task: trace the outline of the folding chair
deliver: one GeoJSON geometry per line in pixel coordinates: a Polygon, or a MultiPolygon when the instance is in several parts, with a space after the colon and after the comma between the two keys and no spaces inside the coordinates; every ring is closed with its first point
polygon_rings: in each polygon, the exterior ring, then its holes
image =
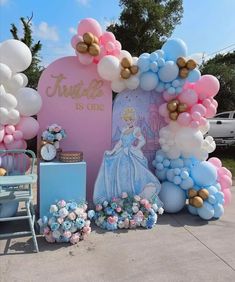
{"type": "Polygon", "coordinates": [[[29,221],[30,231],[25,231],[9,233],[0,234],[0,238],[12,237],[13,236],[32,235],[35,251],[38,252],[38,246],[34,228],[35,218],[33,203],[32,185],[37,182],[37,175],[33,173],[35,162],[36,157],[34,152],[30,150],[0,150],[0,167],[6,170],[6,176],[0,176],[0,204],[4,209],[4,204],[12,202],[16,202],[17,204],[21,202],[25,204],[26,211],[26,215],[20,215],[4,217],[0,217],[0,222],[21,220],[28,219],[29,221]]]}

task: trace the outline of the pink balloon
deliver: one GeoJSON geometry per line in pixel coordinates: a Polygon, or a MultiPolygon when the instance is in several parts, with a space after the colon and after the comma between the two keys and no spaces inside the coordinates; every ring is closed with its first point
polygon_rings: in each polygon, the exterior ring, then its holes
{"type": "Polygon", "coordinates": [[[219,174],[222,175],[226,175],[230,177],[231,178],[232,178],[232,174],[231,171],[224,167],[220,167],[222,168],[219,168],[219,174]]]}
{"type": "Polygon", "coordinates": [[[223,177],[220,177],[219,183],[220,183],[222,190],[228,188],[230,188],[232,185],[232,180],[229,176],[225,175],[221,176],[223,177]]]}
{"type": "Polygon", "coordinates": [[[77,30],[78,34],[79,35],[83,36],[84,33],[89,32],[98,37],[99,38],[102,34],[102,30],[100,24],[95,20],[91,18],[88,18],[81,20],[80,23],[79,22],[77,30]]]}
{"type": "Polygon", "coordinates": [[[215,157],[213,157],[207,160],[216,167],[218,168],[222,166],[222,164],[221,160],[215,157]]]}
{"type": "Polygon", "coordinates": [[[77,52],[78,58],[81,64],[86,65],[87,65],[91,64],[94,58],[95,57],[93,57],[89,54],[82,54],[77,52]]]}
{"type": "Polygon", "coordinates": [[[113,33],[111,32],[104,32],[100,38],[100,41],[102,45],[104,45],[108,42],[112,42],[115,43],[116,39],[113,33]]]}
{"type": "Polygon", "coordinates": [[[200,120],[199,123],[200,121],[200,126],[205,126],[207,123],[207,119],[203,117],[202,116],[200,120]]]}
{"type": "Polygon", "coordinates": [[[164,117],[168,117],[169,115],[168,108],[167,110],[167,105],[168,104],[164,103],[160,105],[159,108],[159,114],[164,117]]]}
{"type": "Polygon", "coordinates": [[[224,206],[231,204],[232,196],[230,189],[227,189],[223,190],[224,197],[225,203],[224,205],[226,205],[224,206]]]}
{"type": "Polygon", "coordinates": [[[0,126],[0,143],[1,143],[5,135],[5,127],[1,125],[0,126]]]}
{"type": "Polygon", "coordinates": [[[27,140],[31,139],[37,135],[39,128],[39,126],[38,121],[31,117],[21,117],[20,121],[16,126],[16,130],[18,130],[22,132],[23,133],[23,137],[26,141],[27,140]]]}
{"type": "Polygon", "coordinates": [[[198,98],[197,94],[194,90],[190,89],[187,89],[183,91],[178,97],[181,103],[185,103],[189,106],[191,106],[197,103],[198,102],[198,98]]]}
{"type": "Polygon", "coordinates": [[[163,92],[163,97],[167,102],[173,99],[177,98],[178,94],[170,94],[166,91],[163,92]]]}
{"type": "Polygon", "coordinates": [[[13,136],[15,140],[19,140],[23,138],[23,133],[21,131],[17,130],[13,133],[13,136]]]}
{"type": "Polygon", "coordinates": [[[117,50],[121,51],[122,47],[120,42],[117,40],[115,42],[115,46],[117,50]]]}
{"type": "Polygon", "coordinates": [[[196,120],[192,121],[191,120],[190,126],[193,128],[198,128],[200,125],[199,121],[194,121],[196,120]]]}
{"type": "Polygon", "coordinates": [[[195,83],[195,90],[199,93],[206,93],[206,96],[209,97],[213,97],[218,93],[220,86],[218,79],[212,75],[203,75],[200,80],[195,83]]]}
{"type": "Polygon", "coordinates": [[[9,150],[16,149],[24,149],[24,143],[23,141],[25,140],[21,139],[19,140],[15,140],[11,143],[10,144],[6,144],[6,148],[9,150]]]}
{"type": "Polygon", "coordinates": [[[196,111],[192,113],[192,119],[196,121],[199,121],[200,123],[201,115],[199,112],[196,111]]]}
{"type": "Polygon", "coordinates": [[[207,111],[205,117],[209,118],[213,118],[214,117],[216,113],[216,109],[214,105],[211,104],[207,109],[207,111]]]}
{"type": "Polygon", "coordinates": [[[215,99],[211,99],[211,103],[217,108],[218,107],[218,103],[215,99]]]}
{"type": "Polygon", "coordinates": [[[112,42],[107,42],[105,45],[105,49],[109,52],[111,52],[115,50],[115,44],[112,42]]]}
{"type": "Polygon", "coordinates": [[[8,134],[13,134],[14,130],[15,132],[15,127],[12,125],[8,125],[6,126],[5,127],[5,132],[8,134]]]}
{"type": "Polygon", "coordinates": [[[4,139],[4,143],[7,144],[5,145],[13,143],[14,139],[13,135],[9,134],[10,135],[5,135],[4,139]]]}
{"type": "Polygon", "coordinates": [[[205,107],[201,104],[196,104],[194,105],[193,105],[191,109],[191,113],[194,112],[198,112],[202,115],[200,116],[205,116],[205,115],[207,111],[205,107]]]}
{"type": "Polygon", "coordinates": [[[76,35],[73,36],[71,40],[71,44],[74,49],[76,49],[76,46],[78,42],[82,42],[83,40],[84,39],[80,36],[76,34],[76,35]]]}
{"type": "Polygon", "coordinates": [[[204,99],[202,103],[205,107],[209,107],[211,104],[211,100],[207,98],[208,99],[204,99]]]}
{"type": "Polygon", "coordinates": [[[191,121],[191,117],[189,113],[185,112],[181,113],[180,113],[178,117],[177,122],[182,126],[187,126],[189,125],[191,121]]]}

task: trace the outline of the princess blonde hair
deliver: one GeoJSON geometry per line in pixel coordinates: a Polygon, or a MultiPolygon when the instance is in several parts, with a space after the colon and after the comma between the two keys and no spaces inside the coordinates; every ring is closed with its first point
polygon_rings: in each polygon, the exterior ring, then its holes
{"type": "Polygon", "coordinates": [[[134,120],[136,119],[136,115],[135,110],[134,108],[128,107],[129,108],[125,108],[122,114],[122,119],[126,121],[129,120],[134,120]]]}

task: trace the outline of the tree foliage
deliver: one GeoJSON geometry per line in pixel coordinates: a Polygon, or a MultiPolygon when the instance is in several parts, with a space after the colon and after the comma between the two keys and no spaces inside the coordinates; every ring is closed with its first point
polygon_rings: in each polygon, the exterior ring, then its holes
{"type": "Polygon", "coordinates": [[[161,47],[164,42],[172,33],[176,25],[179,24],[183,14],[182,0],[135,0],[131,1],[127,0],[120,0],[120,5],[123,9],[119,19],[119,23],[111,24],[108,28],[108,30],[114,33],[116,37],[122,44],[123,49],[128,50],[133,55],[138,56],[142,53],[147,52],[151,52],[161,47]]]}
{"type": "Polygon", "coordinates": [[[39,53],[42,47],[42,45],[40,41],[38,41],[34,43],[32,27],[32,17],[27,19],[21,17],[20,20],[23,27],[23,36],[24,37],[20,38],[18,30],[15,24],[11,24],[11,28],[10,31],[14,39],[19,40],[23,42],[28,46],[31,51],[32,55],[32,62],[30,66],[27,70],[24,71],[25,75],[27,76],[29,81],[28,83],[28,87],[35,88],[36,90],[38,82],[40,76],[43,69],[40,65],[41,60],[40,57],[39,53]]]}
{"type": "Polygon", "coordinates": [[[220,88],[219,92],[215,97],[218,103],[218,112],[233,110],[235,110],[235,51],[225,54],[220,54],[209,60],[201,66],[201,70],[202,74],[211,74],[217,77],[220,82],[220,88]]]}

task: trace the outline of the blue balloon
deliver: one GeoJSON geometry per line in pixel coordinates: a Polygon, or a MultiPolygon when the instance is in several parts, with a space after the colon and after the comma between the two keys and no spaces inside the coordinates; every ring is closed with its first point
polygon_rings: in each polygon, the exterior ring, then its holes
{"type": "Polygon", "coordinates": [[[171,167],[174,168],[182,168],[184,165],[184,161],[181,159],[172,159],[171,162],[171,167]]]}
{"type": "Polygon", "coordinates": [[[182,180],[180,176],[175,176],[173,179],[173,183],[177,185],[181,184],[182,180]]]}
{"type": "Polygon", "coordinates": [[[207,188],[207,189],[210,195],[213,195],[217,193],[218,191],[218,189],[214,186],[212,185],[207,188]]]}
{"type": "Polygon", "coordinates": [[[178,86],[180,87],[176,87],[175,91],[177,95],[178,94],[182,92],[182,87],[178,86]]]}
{"type": "Polygon", "coordinates": [[[168,159],[164,159],[163,163],[164,167],[169,167],[170,165],[170,161],[168,159]]]}
{"type": "Polygon", "coordinates": [[[199,70],[197,69],[193,69],[195,70],[191,70],[189,73],[188,78],[187,76],[187,81],[191,83],[198,81],[201,77],[201,74],[199,70]]]}
{"type": "Polygon", "coordinates": [[[141,58],[140,56],[137,62],[137,64],[139,68],[141,73],[144,72],[145,72],[149,71],[150,67],[150,61],[148,57],[145,57],[141,55],[141,58]]]}
{"type": "Polygon", "coordinates": [[[198,215],[197,208],[194,207],[190,205],[186,206],[188,207],[188,211],[193,215],[198,215]]]}
{"type": "Polygon", "coordinates": [[[208,186],[212,185],[216,182],[217,176],[217,171],[215,167],[210,163],[206,161],[203,161],[193,166],[192,167],[191,172],[191,176],[197,185],[202,186],[208,186]]]}
{"type": "Polygon", "coordinates": [[[181,188],[185,190],[189,190],[188,189],[193,187],[194,183],[191,177],[186,178],[188,179],[183,179],[180,185],[181,188]]]}
{"type": "Polygon", "coordinates": [[[223,205],[219,204],[215,204],[217,205],[214,205],[214,217],[216,218],[220,218],[224,213],[224,209],[223,205]]]}
{"type": "Polygon", "coordinates": [[[160,49],[158,50],[157,51],[156,49],[155,54],[156,52],[161,59],[164,55],[164,51],[160,49]]]}
{"type": "Polygon", "coordinates": [[[159,67],[163,67],[165,65],[165,61],[164,58],[159,58],[157,62],[159,66],[159,67]]]}
{"type": "Polygon", "coordinates": [[[166,41],[162,47],[162,49],[164,52],[164,56],[166,60],[171,60],[175,61],[179,58],[177,57],[185,57],[187,54],[187,47],[184,41],[180,39],[176,38],[174,39],[170,39],[166,41]]]}
{"type": "Polygon", "coordinates": [[[157,170],[156,169],[155,174],[160,181],[165,181],[166,179],[166,175],[167,169],[162,169],[164,170],[159,170],[161,171],[157,170]]]}
{"type": "Polygon", "coordinates": [[[159,57],[158,54],[159,53],[153,52],[150,54],[150,60],[153,62],[158,60],[159,57]]]}
{"type": "Polygon", "coordinates": [[[177,79],[172,82],[172,86],[176,88],[180,86],[180,82],[179,79],[177,79]]]}
{"type": "Polygon", "coordinates": [[[213,195],[209,195],[208,200],[209,203],[213,205],[216,204],[217,200],[215,196],[213,195]]]}
{"type": "Polygon", "coordinates": [[[180,175],[181,171],[180,168],[175,168],[174,171],[175,175],[180,175]]]}
{"type": "Polygon", "coordinates": [[[173,87],[171,87],[167,89],[167,92],[172,95],[176,93],[176,89],[173,87]]]}
{"type": "Polygon", "coordinates": [[[220,191],[216,193],[215,196],[218,202],[218,203],[223,204],[224,202],[224,196],[223,192],[220,192],[220,191]]]}
{"type": "Polygon", "coordinates": [[[158,73],[159,77],[160,80],[164,82],[170,82],[174,80],[178,77],[179,71],[179,69],[176,63],[172,61],[166,61],[165,65],[161,68],[160,69],[158,73]]]}
{"type": "Polygon", "coordinates": [[[159,170],[163,170],[164,168],[163,164],[161,163],[157,163],[156,165],[156,169],[159,170]]]}
{"type": "Polygon", "coordinates": [[[157,91],[155,92],[163,92],[164,90],[164,83],[163,82],[159,82],[155,90],[157,91]]]}
{"type": "Polygon", "coordinates": [[[164,87],[166,88],[164,89],[167,89],[171,87],[171,83],[165,83],[164,87]]]}
{"type": "Polygon", "coordinates": [[[182,179],[187,179],[189,176],[189,172],[186,170],[182,170],[180,175],[182,179]]]}
{"type": "Polygon", "coordinates": [[[150,91],[156,88],[156,87],[158,83],[158,78],[156,74],[152,72],[144,72],[146,73],[142,73],[140,77],[140,87],[145,91],[150,91]]]}
{"type": "Polygon", "coordinates": [[[209,220],[214,217],[214,209],[212,205],[205,201],[204,200],[203,206],[200,208],[198,208],[198,214],[202,219],[209,220]]]}
{"type": "Polygon", "coordinates": [[[158,66],[157,62],[153,62],[150,64],[150,68],[153,72],[157,72],[158,70],[158,66]]]}
{"type": "Polygon", "coordinates": [[[157,155],[155,159],[157,163],[158,162],[162,162],[164,159],[165,158],[161,155],[157,155]]]}
{"type": "Polygon", "coordinates": [[[172,182],[173,182],[173,180],[175,176],[175,174],[173,169],[169,169],[166,174],[167,179],[172,182]]]}
{"type": "Polygon", "coordinates": [[[164,205],[164,209],[166,212],[173,213],[179,212],[185,205],[186,200],[186,196],[184,191],[174,184],[166,181],[162,183],[162,186],[159,196],[164,205]]]}

